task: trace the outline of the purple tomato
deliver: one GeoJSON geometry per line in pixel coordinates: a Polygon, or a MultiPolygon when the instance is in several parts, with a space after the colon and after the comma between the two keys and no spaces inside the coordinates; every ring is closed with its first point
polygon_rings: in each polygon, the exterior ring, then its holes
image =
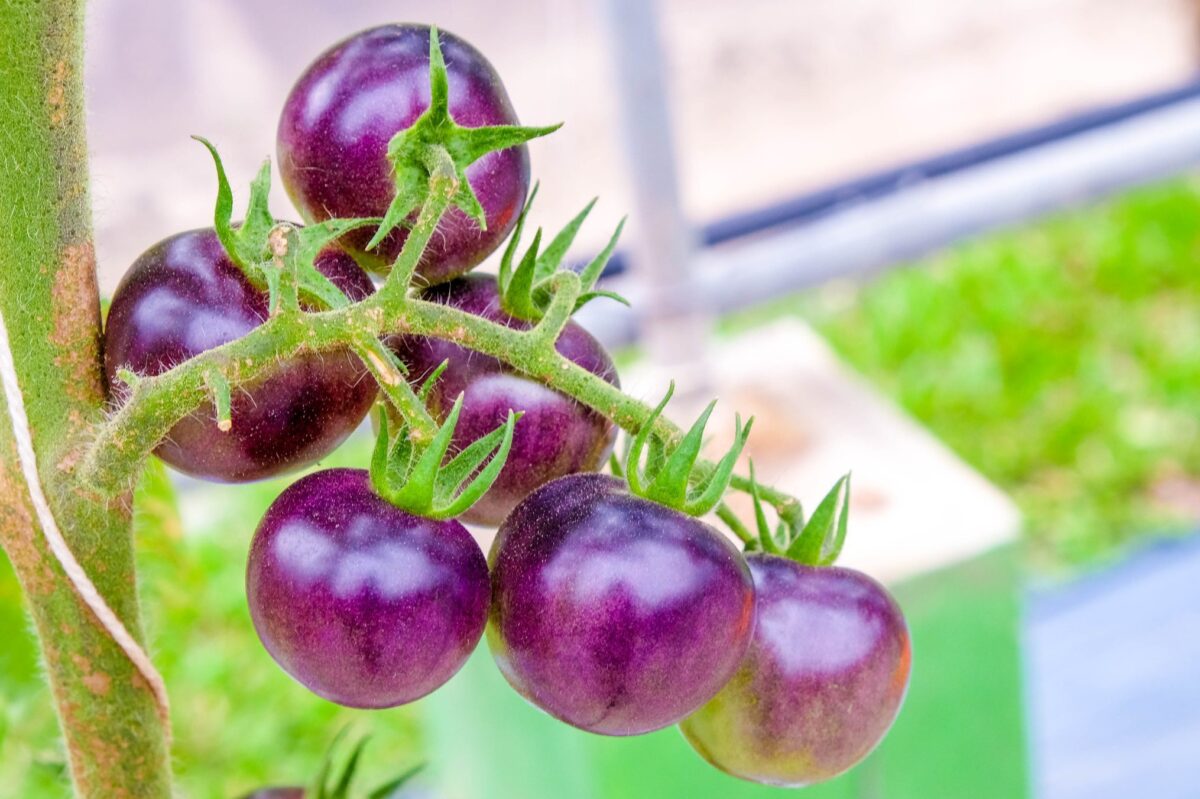
{"type": "MultiPolygon", "coordinates": [[[[393,168],[387,157],[388,143],[395,134],[409,127],[428,107],[430,100],[429,71],[430,28],[426,25],[392,24],[363,31],[332,47],[318,58],[299,79],[285,103],[277,134],[278,162],[283,183],[302,216],[313,222],[335,217],[383,217],[395,195],[393,168]]],[[[470,270],[494,250],[512,230],[529,188],[530,170],[526,145],[486,154],[466,169],[466,176],[486,215],[486,231],[457,208],[450,208],[427,247],[416,272],[429,283],[442,282],[470,270]]],[[[450,115],[463,127],[519,124],[512,105],[495,69],[474,47],[452,34],[439,30],[439,39],[447,69],[450,115]]],[[[370,254],[362,249],[375,233],[372,227],[350,233],[344,240],[366,264],[385,269],[401,249],[408,231],[398,227],[370,254]]]]}
{"type": "MultiPolygon", "coordinates": [[[[214,406],[209,402],[176,424],[155,451],[160,458],[183,473],[212,480],[236,482],[259,479],[309,465],[337,447],[364,418],[376,396],[376,386],[359,359],[348,349],[295,357],[251,385],[234,388],[231,406],[232,430],[218,429],[214,406]]],[[[194,356],[245,335],[268,318],[268,295],[255,287],[229,259],[212,228],[174,234],[150,248],[135,261],[114,292],[105,331],[105,369],[115,399],[119,404],[124,389],[116,374],[121,367],[143,376],[157,375],[194,356]]],[[[348,255],[336,249],[327,249],[319,255],[315,266],[353,300],[362,299],[374,291],[370,280],[348,255]]]]}
{"type": "Polygon", "coordinates": [[[698,753],[721,770],[744,779],[774,785],[796,787],[831,779],[861,761],[880,741],[896,717],[907,688],[910,669],[910,640],[904,617],[896,602],[880,584],[860,572],[844,568],[805,566],[778,556],[754,554],[747,557],[757,593],[757,622],[748,653],[733,678],[709,703],[681,723],[683,734],[698,753]]]}
{"type": "MultiPolygon", "coordinates": [[[[464,514],[466,521],[493,526],[499,525],[514,507],[532,491],[551,480],[567,474],[597,470],[611,453],[617,430],[613,422],[573,400],[525,376],[496,359],[441,340],[410,336],[393,338],[390,343],[402,362],[408,367],[410,379],[418,383],[444,361],[449,363],[428,398],[431,412],[443,419],[463,392],[463,405],[453,443],[458,450],[503,425],[510,409],[525,412],[514,431],[512,447],[498,479],[480,501],[464,514]]],[[[420,298],[444,304],[508,327],[526,330],[531,324],[513,317],[502,309],[496,280],[490,275],[471,275],[423,291],[420,298]]],[[[619,385],[615,366],[605,349],[582,327],[570,320],[558,338],[555,348],[562,356],[615,385],[619,385]]]]}
{"type": "Polygon", "coordinates": [[[247,595],[253,623],[266,648],[283,669],[315,693],[338,704],[363,708],[384,708],[411,702],[435,690],[458,671],[481,637],[486,620],[489,586],[486,560],[477,543],[458,521],[421,518],[391,505],[373,490],[366,470],[330,469],[307,475],[290,486],[273,502],[255,533],[248,560],[247,595]]]}
{"type": "Polygon", "coordinates": [[[519,693],[550,714],[583,730],[610,735],[636,735],[674,724],[709,700],[734,673],[748,645],[754,618],[754,589],[744,558],[729,541],[700,520],[631,494],[624,482],[604,474],[578,474],[557,479],[534,492],[514,510],[500,529],[489,556],[492,573],[492,596],[487,639],[501,671],[519,693]]]}

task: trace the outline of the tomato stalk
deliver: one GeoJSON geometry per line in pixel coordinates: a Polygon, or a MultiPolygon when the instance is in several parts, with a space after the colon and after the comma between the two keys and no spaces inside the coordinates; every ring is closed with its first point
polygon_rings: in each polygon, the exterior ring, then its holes
{"type": "MultiPolygon", "coordinates": [[[[12,1],[0,3],[0,73],[5,77],[0,101],[0,192],[7,210],[0,217],[0,305],[12,343],[16,377],[24,397],[39,478],[64,541],[105,601],[134,639],[143,640],[137,602],[129,491],[136,468],[112,492],[92,493],[76,479],[87,432],[104,422],[105,393],[100,356],[100,319],[91,228],[82,84],[83,1],[77,0],[12,1]]],[[[77,594],[35,519],[29,489],[19,468],[9,408],[0,402],[0,539],[22,585],[37,633],[64,740],[74,789],[82,797],[169,797],[171,774],[165,726],[160,720],[151,688],[77,594]]]]}

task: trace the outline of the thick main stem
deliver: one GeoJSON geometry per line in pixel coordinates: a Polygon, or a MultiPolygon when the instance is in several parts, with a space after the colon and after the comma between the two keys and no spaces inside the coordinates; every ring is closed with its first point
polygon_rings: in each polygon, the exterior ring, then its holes
{"type": "MultiPolygon", "coordinates": [[[[83,456],[82,438],[101,420],[105,394],[101,371],[99,314],[91,231],[82,89],[82,0],[0,0],[0,203],[0,305],[13,343],[15,370],[28,407],[28,432],[33,441],[40,478],[66,543],[124,626],[140,639],[128,490],[100,494],[83,489],[74,479],[75,468],[83,456]]],[[[65,741],[74,788],[80,797],[169,797],[170,771],[165,736],[150,688],[74,591],[37,525],[19,466],[11,426],[0,424],[0,540],[22,584],[35,624],[65,741]]]]}

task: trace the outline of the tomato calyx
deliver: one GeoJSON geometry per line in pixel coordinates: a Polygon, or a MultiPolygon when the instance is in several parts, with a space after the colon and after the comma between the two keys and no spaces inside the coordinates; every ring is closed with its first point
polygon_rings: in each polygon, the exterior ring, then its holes
{"type": "Polygon", "coordinates": [[[308,306],[322,310],[338,309],[349,305],[351,301],[340,288],[315,267],[318,254],[347,232],[379,223],[379,218],[330,219],[324,222],[302,227],[278,220],[269,211],[269,194],[271,182],[270,159],[265,160],[251,186],[245,217],[238,225],[232,222],[233,194],[218,151],[210,141],[200,136],[192,136],[208,150],[213,159],[218,183],[217,197],[214,210],[214,229],[229,258],[254,286],[268,293],[270,313],[275,314],[283,304],[282,299],[294,286],[298,298],[308,306]]]}
{"type": "MultiPolygon", "coordinates": [[[[593,199],[555,235],[545,249],[541,251],[542,229],[538,228],[529,246],[513,266],[528,213],[537,194],[539,184],[534,184],[501,257],[497,278],[502,309],[511,316],[535,323],[543,318],[552,303],[555,291],[555,277],[559,274],[563,259],[597,200],[593,199]]],[[[595,285],[612,255],[626,223],[623,217],[605,247],[578,272],[579,289],[570,309],[571,315],[592,300],[602,296],[629,306],[628,300],[614,292],[595,289],[595,285]]]]}
{"type": "Polygon", "coordinates": [[[457,178],[457,186],[452,203],[486,229],[486,214],[465,175],[466,168],[486,154],[510,148],[554,132],[562,124],[540,127],[501,125],[467,128],[457,124],[449,112],[449,87],[446,68],[436,27],[430,27],[430,105],[412,125],[394,135],[388,145],[388,159],[392,165],[396,193],[367,249],[376,248],[392,230],[403,224],[428,196],[430,179],[435,172],[450,169],[457,178]]]}
{"type": "Polygon", "coordinates": [[[735,464],[746,442],[754,421],[753,416],[743,424],[740,415],[736,415],[733,445],[710,472],[700,475],[695,468],[702,446],[706,424],[716,404],[715,400],[709,404],[689,430],[676,445],[668,447],[653,431],[654,424],[674,394],[673,380],[665,396],[631,440],[626,458],[625,475],[631,491],[636,495],[694,516],[703,516],[719,504],[731,481],[735,464]]]}
{"type": "Polygon", "coordinates": [[[781,556],[808,566],[831,566],[836,562],[844,545],[848,523],[850,491],[850,473],[843,475],[824,497],[807,521],[799,504],[779,514],[776,526],[772,529],[768,522],[759,493],[752,461],[750,467],[751,496],[755,514],[756,532],[747,544],[747,550],[781,556]]]}
{"type": "MultiPolygon", "coordinates": [[[[401,422],[393,435],[389,430],[388,415],[382,409],[379,414],[379,431],[370,467],[371,484],[379,495],[394,505],[410,513],[432,519],[447,519],[459,516],[483,496],[499,476],[511,447],[515,425],[522,414],[509,410],[505,423],[464,448],[446,461],[463,404],[463,396],[460,392],[447,418],[428,442],[421,442],[411,435],[406,422],[401,422]]],[[[423,403],[445,367],[444,363],[425,380],[417,395],[423,403]]]]}

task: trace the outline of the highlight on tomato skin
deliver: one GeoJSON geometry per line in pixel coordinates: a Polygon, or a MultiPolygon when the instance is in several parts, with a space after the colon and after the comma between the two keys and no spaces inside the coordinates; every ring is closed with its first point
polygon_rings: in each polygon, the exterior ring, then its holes
{"type": "Polygon", "coordinates": [[[623,481],[607,475],[578,474],[558,478],[534,492],[515,509],[500,529],[490,552],[493,591],[486,639],[499,668],[511,685],[534,705],[565,722],[590,732],[621,736],[641,734],[676,723],[710,699],[734,674],[748,645],[754,621],[754,589],[743,557],[729,541],[700,520],[629,493],[623,481]]]}
{"type": "MultiPolygon", "coordinates": [[[[602,467],[611,453],[618,432],[615,424],[604,416],[522,374],[497,359],[445,341],[412,336],[393,336],[388,343],[408,370],[410,379],[418,384],[446,361],[446,367],[434,385],[427,402],[432,414],[443,419],[459,394],[463,393],[463,405],[453,444],[458,451],[501,425],[510,409],[524,413],[515,429],[512,446],[501,474],[486,494],[461,517],[468,522],[495,527],[530,493],[553,479],[569,474],[594,471],[602,467]]],[[[502,308],[496,280],[491,275],[472,274],[422,291],[419,296],[515,329],[527,329],[532,325],[509,314],[502,308]]],[[[578,323],[569,320],[554,345],[562,356],[619,387],[616,367],[604,347],[578,323]]]]}
{"type": "Polygon", "coordinates": [[[861,762],[883,738],[898,714],[908,686],[911,664],[910,636],[902,612],[888,592],[871,577],[847,568],[807,566],[773,555],[754,553],[747,557],[757,593],[757,622],[748,652],[733,678],[711,701],[679,725],[691,746],[714,766],[734,776],[770,785],[798,787],[829,780],[861,762]]]}
{"type": "Polygon", "coordinates": [[[414,701],[440,687],[459,670],[481,638],[486,621],[489,587],[486,561],[479,546],[459,521],[426,519],[399,509],[376,494],[365,469],[330,469],[312,473],[295,482],[275,500],[255,532],[248,559],[246,587],[252,621],[267,651],[286,672],[315,693],[338,704],[360,708],[387,708],[414,701]]]}
{"type": "MultiPolygon", "coordinates": [[[[430,106],[430,26],[415,24],[390,24],[362,31],[326,50],[301,75],[285,102],[277,132],[277,158],[283,185],[306,221],[322,221],[329,218],[383,217],[395,195],[393,168],[386,155],[392,136],[409,127],[430,106]]],[[[466,176],[485,213],[486,231],[456,207],[448,211],[422,257],[416,273],[427,283],[439,283],[469,271],[496,249],[514,227],[530,185],[529,147],[522,144],[484,155],[466,170],[466,176]]],[[[438,29],[449,81],[449,112],[457,124],[468,128],[519,123],[497,71],[475,47],[449,32],[438,29]]],[[[376,230],[369,227],[347,235],[342,242],[369,268],[387,270],[408,236],[403,227],[391,231],[373,252],[364,249],[376,230]]]]}
{"type": "MultiPolygon", "coordinates": [[[[220,430],[212,402],[176,423],[154,453],[171,466],[192,476],[223,482],[242,482],[270,477],[310,465],[339,446],[366,416],[378,392],[361,361],[347,347],[324,353],[303,355],[288,360],[252,385],[240,386],[231,394],[231,429],[220,430]]],[[[212,228],[206,228],[175,234],[147,249],[131,266],[114,292],[105,327],[105,369],[112,399],[120,405],[127,390],[117,374],[122,367],[142,376],[155,376],[196,355],[247,334],[268,319],[268,294],[254,286],[230,259],[212,228]]],[[[368,276],[345,252],[329,247],[318,255],[315,266],[352,300],[362,300],[375,290],[368,276]]]]}

